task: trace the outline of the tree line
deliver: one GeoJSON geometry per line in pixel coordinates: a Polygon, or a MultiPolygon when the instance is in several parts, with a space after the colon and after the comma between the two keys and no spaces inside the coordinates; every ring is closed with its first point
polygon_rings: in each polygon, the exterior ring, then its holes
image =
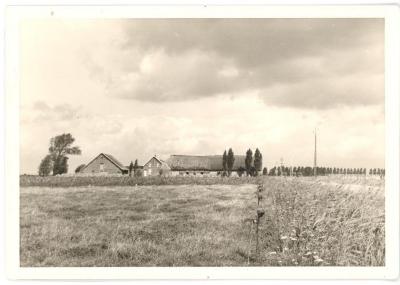
{"type": "MultiPolygon", "coordinates": [[[[271,168],[268,175],[275,176],[314,176],[314,168],[309,166],[304,167],[304,166],[293,167],[281,166],[276,166],[271,168]]],[[[320,167],[316,167],[316,175],[320,176],[327,175],[334,175],[338,174],[349,175],[367,175],[367,168],[352,168],[320,167]]],[[[376,175],[385,176],[385,169],[377,168],[371,168],[368,173],[371,175],[376,175]]]]}

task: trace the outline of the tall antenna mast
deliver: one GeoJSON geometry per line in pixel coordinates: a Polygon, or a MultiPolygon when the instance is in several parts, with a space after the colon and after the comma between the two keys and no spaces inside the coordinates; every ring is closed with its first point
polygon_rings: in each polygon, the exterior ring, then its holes
{"type": "Polygon", "coordinates": [[[314,176],[318,175],[317,174],[317,132],[316,127],[314,132],[315,134],[315,140],[314,155],[314,176]]]}

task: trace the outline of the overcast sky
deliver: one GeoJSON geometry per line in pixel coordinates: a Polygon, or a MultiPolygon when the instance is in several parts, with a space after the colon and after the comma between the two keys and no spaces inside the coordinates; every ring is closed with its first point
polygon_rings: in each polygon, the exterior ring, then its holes
{"type": "Polygon", "coordinates": [[[248,148],[260,148],[264,158],[264,165],[270,168],[282,159],[286,165],[313,165],[313,128],[318,127],[318,164],[322,166],[343,167],[384,167],[384,21],[379,19],[144,19],[140,20],[53,20],[25,22],[21,27],[21,142],[20,151],[21,173],[35,173],[42,158],[47,154],[50,137],[70,131],[83,151],[82,155],[70,158],[70,173],[79,164],[88,162],[101,152],[112,154],[126,165],[137,157],[142,165],[154,154],[166,159],[171,154],[220,154],[231,146],[236,154],[244,154],[248,148]]]}

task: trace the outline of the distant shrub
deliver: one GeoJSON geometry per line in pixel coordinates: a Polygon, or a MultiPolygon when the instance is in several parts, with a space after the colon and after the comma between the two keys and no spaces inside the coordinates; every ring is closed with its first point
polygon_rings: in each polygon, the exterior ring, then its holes
{"type": "Polygon", "coordinates": [[[138,169],[134,172],[134,176],[137,177],[142,177],[143,175],[143,170],[142,169],[138,169]]]}
{"type": "Polygon", "coordinates": [[[86,165],[84,164],[79,165],[75,170],[75,173],[79,173],[86,165]]]}
{"type": "Polygon", "coordinates": [[[239,167],[237,171],[238,176],[241,177],[243,177],[241,176],[245,173],[246,169],[243,167],[239,167]]]}
{"type": "Polygon", "coordinates": [[[265,166],[263,169],[263,173],[264,177],[266,175],[268,175],[268,170],[265,166]]]}

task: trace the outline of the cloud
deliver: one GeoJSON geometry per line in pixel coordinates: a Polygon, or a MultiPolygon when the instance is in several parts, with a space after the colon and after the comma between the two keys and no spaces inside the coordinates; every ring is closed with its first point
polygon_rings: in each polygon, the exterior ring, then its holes
{"type": "MultiPolygon", "coordinates": [[[[380,106],[344,107],[319,111],[266,106],[260,103],[260,98],[255,94],[227,100],[223,97],[209,98],[196,102],[195,109],[190,101],[173,105],[169,111],[153,108],[156,104],[152,104],[147,108],[142,104],[139,108],[146,108],[144,113],[135,112],[122,114],[115,112],[104,112],[94,113],[70,104],[70,109],[75,110],[80,109],[79,115],[70,120],[65,120],[60,115],[59,120],[41,121],[33,120],[21,123],[21,172],[35,172],[40,161],[47,152],[50,138],[61,133],[71,133],[82,150],[82,156],[71,156],[69,162],[71,172],[79,165],[88,162],[101,152],[112,154],[125,164],[129,164],[131,160],[138,159],[140,163],[144,163],[154,154],[166,159],[170,154],[220,154],[231,146],[237,155],[242,154],[249,148],[258,148],[263,152],[265,166],[271,167],[283,157],[285,162],[292,165],[311,165],[313,152],[313,130],[317,122],[319,130],[319,156],[321,165],[355,167],[375,167],[383,165],[384,159],[384,131],[384,117],[380,106]]],[[[23,110],[23,114],[35,115],[43,110],[55,110],[57,105],[52,105],[42,102],[38,102],[23,110]]]]}
{"type": "Polygon", "coordinates": [[[33,105],[30,107],[23,108],[22,117],[22,123],[24,124],[37,125],[48,125],[55,133],[57,132],[69,130],[73,131],[76,127],[95,137],[111,135],[119,132],[122,128],[123,117],[117,114],[106,114],[108,115],[92,113],[83,110],[82,107],[65,104],[50,105],[42,101],[35,101],[33,105]]]}
{"type": "Polygon", "coordinates": [[[214,51],[222,56],[235,59],[243,66],[256,66],[279,62],[283,59],[295,58],[317,54],[336,49],[347,50],[372,44],[376,44],[375,40],[383,40],[383,19],[377,19],[175,19],[147,20],[134,20],[125,22],[125,30],[127,34],[124,48],[138,47],[144,50],[156,49],[161,46],[166,48],[170,54],[180,54],[187,50],[195,50],[214,51]]]}
{"type": "Polygon", "coordinates": [[[81,114],[79,107],[73,107],[68,104],[62,104],[50,106],[46,103],[42,101],[35,101],[32,108],[29,112],[25,112],[25,114],[30,115],[32,120],[36,123],[68,121],[78,118],[81,114]]]}
{"type": "Polygon", "coordinates": [[[192,51],[179,55],[167,55],[164,50],[157,50],[153,52],[146,54],[140,62],[140,68],[139,72],[129,72],[113,78],[112,83],[108,87],[109,92],[113,95],[127,99],[134,98],[138,100],[149,101],[184,101],[213,96],[216,94],[234,90],[235,86],[242,88],[237,84],[229,84],[238,77],[237,71],[222,59],[210,54],[200,51],[192,51]]]}
{"type": "Polygon", "coordinates": [[[171,154],[219,154],[231,146],[237,154],[242,154],[249,148],[260,148],[268,168],[283,157],[286,163],[303,165],[312,164],[313,148],[312,131],[316,125],[320,126],[319,156],[321,164],[348,167],[383,167],[384,161],[384,110],[383,19],[301,19],[295,20],[251,19],[145,20],[128,20],[34,21],[25,23],[21,37],[21,171],[33,173],[47,151],[50,138],[62,133],[72,133],[83,152],[81,156],[73,156],[69,161],[71,170],[102,152],[110,153],[126,164],[137,157],[142,164],[154,154],[165,157],[171,154]]]}
{"type": "Polygon", "coordinates": [[[372,105],[379,104],[383,101],[380,95],[382,86],[384,85],[384,78],[380,75],[371,75],[367,77],[351,75],[346,75],[342,76],[338,75],[337,77],[325,78],[327,77],[309,79],[290,84],[277,84],[262,91],[261,96],[266,103],[279,106],[300,107],[305,108],[326,109],[344,106],[367,105],[372,105]]]}
{"type": "Polygon", "coordinates": [[[257,91],[265,103],[301,108],[309,107],[326,109],[341,105],[368,105],[383,104],[384,93],[383,66],[383,33],[384,23],[381,19],[144,19],[121,21],[121,26],[123,37],[112,45],[115,50],[86,55],[90,70],[105,84],[109,96],[150,102],[187,101],[222,95],[236,96],[247,91],[257,91]]]}

